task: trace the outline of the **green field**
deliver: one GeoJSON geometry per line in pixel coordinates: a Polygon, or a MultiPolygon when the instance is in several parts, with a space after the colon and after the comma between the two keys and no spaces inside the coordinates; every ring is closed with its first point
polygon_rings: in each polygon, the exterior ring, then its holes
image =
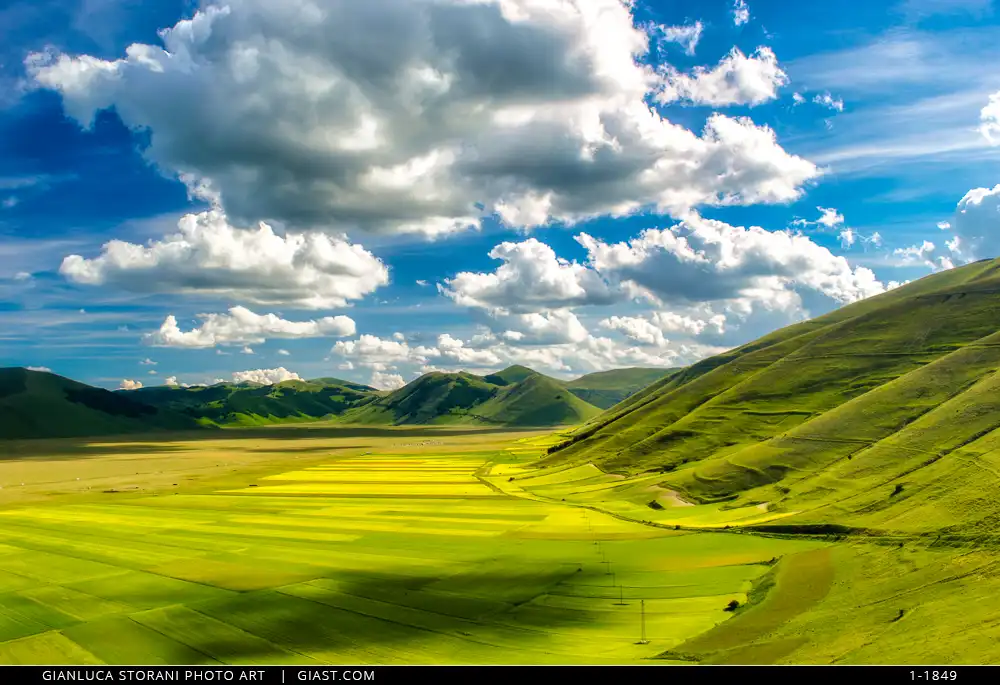
{"type": "Polygon", "coordinates": [[[144,442],[86,444],[57,441],[18,444],[19,455],[0,464],[0,663],[63,664],[226,664],[643,663],[973,663],[1000,659],[989,598],[1000,585],[992,572],[1000,559],[987,551],[916,541],[773,537],[711,528],[736,516],[701,506],[640,510],[626,493],[644,487],[586,465],[543,474],[533,466],[553,437],[441,429],[328,431],[290,428],[171,443],[158,455],[144,442]]]}
{"type": "Polygon", "coordinates": [[[504,495],[477,477],[491,461],[512,458],[498,448],[515,436],[479,437],[481,445],[466,435],[414,442],[372,437],[372,449],[329,438],[290,437],[274,430],[266,448],[282,456],[257,464],[253,478],[244,477],[247,438],[181,443],[158,465],[176,479],[191,468],[180,455],[238,465],[194,485],[131,491],[125,483],[146,481],[121,471],[140,454],[89,457],[48,455],[49,481],[57,471],[70,484],[61,492],[16,499],[10,476],[25,478],[25,462],[46,458],[40,454],[0,464],[8,504],[0,508],[0,663],[533,663],[638,663],[684,643],[730,617],[724,609],[732,599],[744,603],[754,581],[770,570],[769,560],[816,548],[823,543],[657,529],[587,510],[504,495]],[[331,454],[302,457],[302,440],[328,445],[331,454]],[[118,492],[95,491],[110,478],[118,479],[118,492]],[[647,643],[641,641],[643,600],[647,643]]]}

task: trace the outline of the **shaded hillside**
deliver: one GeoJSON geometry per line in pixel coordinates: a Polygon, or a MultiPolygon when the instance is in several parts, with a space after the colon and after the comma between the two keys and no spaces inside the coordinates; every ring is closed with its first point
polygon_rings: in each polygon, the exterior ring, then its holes
{"type": "Polygon", "coordinates": [[[377,398],[377,391],[367,386],[329,378],[308,381],[286,381],[273,385],[237,384],[224,383],[206,387],[183,387],[157,386],[117,393],[137,398],[146,403],[180,412],[205,423],[224,425],[258,425],[283,422],[311,421],[338,416],[350,408],[361,406],[377,398]]]}
{"type": "Polygon", "coordinates": [[[346,412],[343,422],[369,424],[473,424],[527,426],[552,426],[578,423],[596,415],[601,411],[576,397],[558,381],[521,367],[512,367],[496,374],[482,377],[467,373],[429,373],[359,409],[346,412]]]}
{"type": "Polygon", "coordinates": [[[170,410],[156,407],[132,397],[93,387],[50,373],[17,368],[1,368],[0,373],[0,438],[9,439],[36,438],[83,437],[202,428],[193,418],[170,410]]]}
{"type": "Polygon", "coordinates": [[[982,490],[986,481],[996,488],[1000,479],[1000,300],[1000,261],[980,262],[928,277],[813,320],[782,329],[745,346],[694,365],[640,393],[571,434],[569,440],[551,449],[543,464],[595,463],[606,471],[627,474],[661,471],[665,475],[657,483],[698,502],[734,500],[729,506],[764,502],[770,511],[785,511],[796,520],[915,529],[999,519],[995,498],[982,490]]]}
{"type": "Polygon", "coordinates": [[[566,382],[565,386],[576,396],[588,403],[603,409],[608,409],[663,378],[676,373],[679,369],[653,368],[626,368],[588,374],[574,380],[566,382]]]}

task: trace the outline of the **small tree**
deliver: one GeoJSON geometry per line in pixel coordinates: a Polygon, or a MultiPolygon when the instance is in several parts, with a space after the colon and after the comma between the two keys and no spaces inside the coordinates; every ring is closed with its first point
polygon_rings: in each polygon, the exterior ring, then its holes
{"type": "Polygon", "coordinates": [[[740,605],[737,600],[731,600],[727,605],[723,611],[731,612],[735,611],[740,605]]]}

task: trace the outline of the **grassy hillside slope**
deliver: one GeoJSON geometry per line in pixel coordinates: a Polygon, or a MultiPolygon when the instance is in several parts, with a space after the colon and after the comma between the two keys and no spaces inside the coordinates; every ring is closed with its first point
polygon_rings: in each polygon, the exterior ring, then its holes
{"type": "MultiPolygon", "coordinates": [[[[826,524],[888,531],[982,537],[1000,520],[1000,507],[994,494],[1000,475],[1000,288],[1000,261],[984,261],[932,276],[818,318],[777,331],[746,346],[696,364],[638,394],[570,434],[537,465],[554,469],[594,463],[603,471],[631,477],[617,487],[621,496],[648,502],[652,489],[674,491],[693,504],[714,505],[713,520],[733,522],[764,511],[787,525],[826,524]],[[643,484],[629,494],[627,482],[643,484]]],[[[656,514],[656,518],[677,518],[681,508],[656,514]]]]}
{"type": "Polygon", "coordinates": [[[0,373],[0,439],[81,437],[174,430],[197,429],[201,427],[191,418],[178,413],[149,405],[130,397],[86,385],[51,373],[32,371],[21,368],[1,368],[0,373]]]}

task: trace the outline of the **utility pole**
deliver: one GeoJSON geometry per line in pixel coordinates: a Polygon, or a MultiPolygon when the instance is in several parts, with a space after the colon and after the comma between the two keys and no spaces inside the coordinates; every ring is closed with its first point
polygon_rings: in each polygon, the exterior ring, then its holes
{"type": "Polygon", "coordinates": [[[638,644],[648,644],[648,640],[646,638],[645,615],[644,608],[644,598],[641,602],[641,639],[638,644]]]}
{"type": "Polygon", "coordinates": [[[619,602],[615,605],[620,606],[625,606],[626,604],[624,603],[623,596],[623,586],[619,585],[619,589],[620,593],[619,602]]]}

